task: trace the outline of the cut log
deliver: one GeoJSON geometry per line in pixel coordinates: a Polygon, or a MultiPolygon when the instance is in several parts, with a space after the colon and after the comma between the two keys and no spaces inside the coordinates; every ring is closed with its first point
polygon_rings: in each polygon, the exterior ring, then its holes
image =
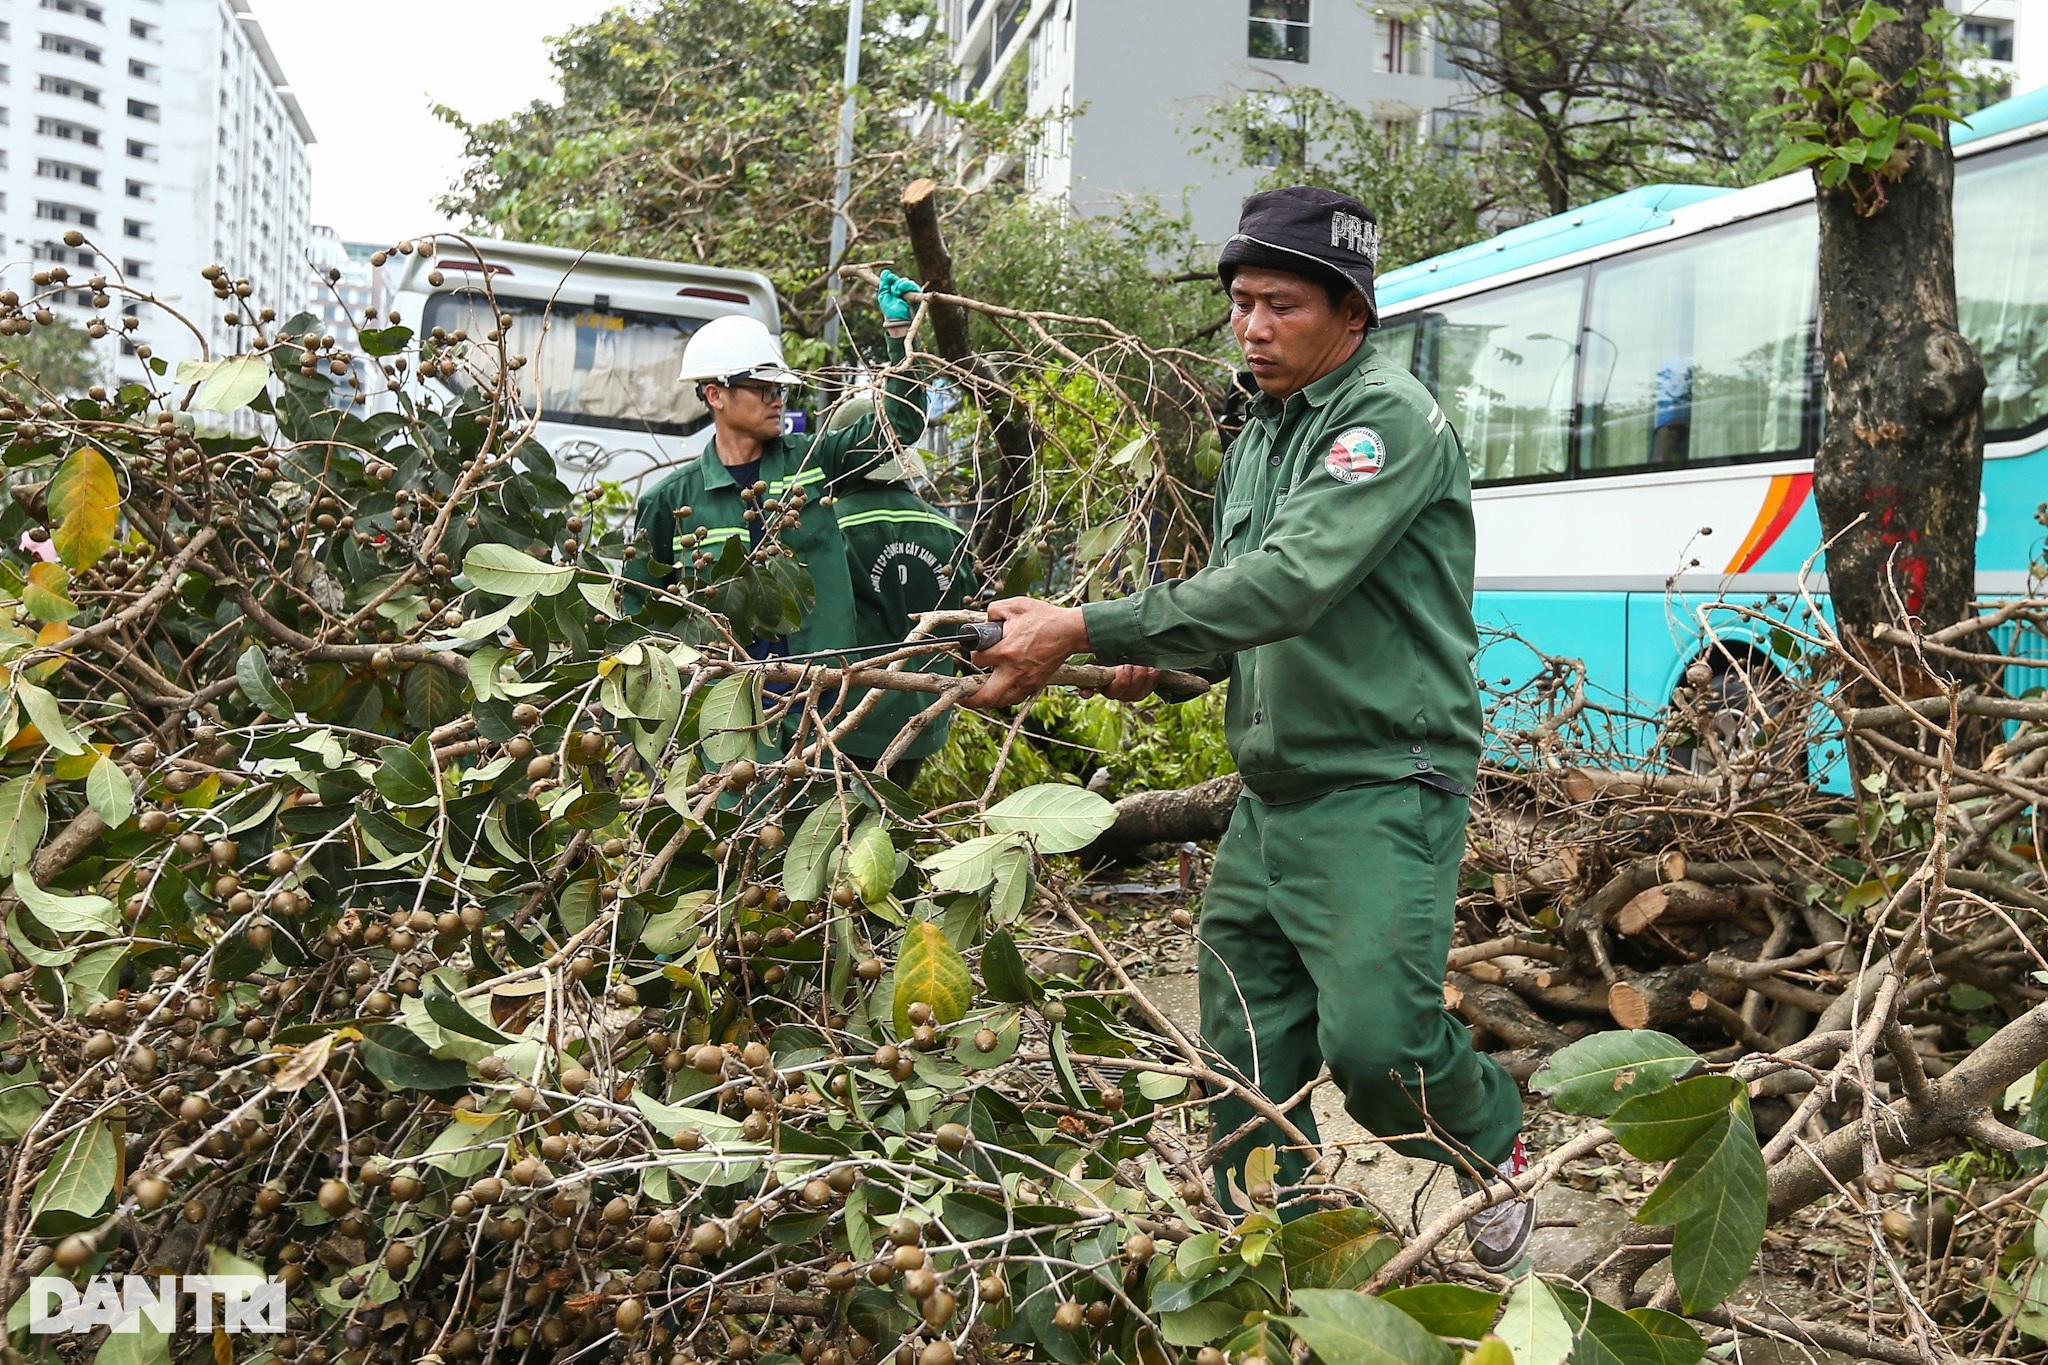
{"type": "Polygon", "coordinates": [[[1452,973],[1446,987],[1446,1003],[1460,1018],[1511,1048],[1540,1048],[1555,1051],[1570,1041],[1562,1032],[1542,1018],[1515,992],[1503,986],[1487,984],[1460,973],[1452,973]]]}
{"type": "Polygon", "coordinates": [[[1563,849],[1526,868],[1494,874],[1493,887],[1496,899],[1507,902],[1534,895],[1552,895],[1569,888],[1576,879],[1579,868],[1579,858],[1574,850],[1563,849]]]}
{"type": "Polygon", "coordinates": [[[1242,779],[1234,772],[1187,788],[1133,793],[1115,802],[1115,822],[1081,853],[1085,860],[1112,860],[1129,857],[1146,845],[1221,838],[1242,790],[1242,779]]]}

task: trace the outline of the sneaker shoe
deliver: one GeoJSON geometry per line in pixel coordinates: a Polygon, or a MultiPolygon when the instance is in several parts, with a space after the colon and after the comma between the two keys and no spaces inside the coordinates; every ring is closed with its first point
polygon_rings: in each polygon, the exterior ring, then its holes
{"type": "MultiPolygon", "coordinates": [[[[1502,1273],[1523,1257],[1537,1222],[1536,1201],[1533,1193],[1525,1197],[1509,1199],[1478,1211],[1467,1220],[1466,1226],[1470,1247],[1475,1260],[1486,1269],[1502,1273]]],[[[1530,1165],[1524,1141],[1518,1136],[1509,1157],[1497,1167],[1502,1178],[1515,1178],[1526,1172],[1530,1165]]],[[[1459,1190],[1465,1198],[1480,1192],[1487,1186],[1461,1172],[1457,1178],[1459,1190]]]]}

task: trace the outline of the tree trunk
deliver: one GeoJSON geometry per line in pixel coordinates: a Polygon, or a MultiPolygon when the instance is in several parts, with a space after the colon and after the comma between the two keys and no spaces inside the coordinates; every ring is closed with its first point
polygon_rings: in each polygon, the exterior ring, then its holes
{"type": "MultiPolygon", "coordinates": [[[[1944,124],[1940,149],[1902,138],[1911,155],[1899,178],[1853,176],[1837,188],[1818,187],[1821,351],[1826,392],[1824,437],[1816,460],[1815,499],[1826,542],[1830,592],[1843,635],[1861,645],[1879,625],[1907,618],[1942,625],[1965,616],[1973,593],[1982,443],[1980,399],[1985,383],[1980,359],[1958,330],[1953,257],[1953,158],[1944,124]]],[[[1933,0],[1899,0],[1900,20],[1877,28],[1861,52],[1890,81],[1921,59],[1932,41],[1922,30],[1933,0]]],[[[1915,99],[1908,90],[1893,95],[1891,113],[1902,113],[1915,99]]],[[[1823,0],[1824,14],[1856,8],[1847,0],[1823,0]]]]}
{"type": "Polygon", "coordinates": [[[1085,860],[1129,858],[1146,845],[1221,838],[1242,791],[1242,779],[1233,772],[1186,788],[1134,793],[1115,802],[1115,823],[1080,854],[1085,860]]]}
{"type": "MultiPolygon", "coordinates": [[[[1028,411],[988,360],[971,349],[967,315],[959,306],[934,302],[931,306],[931,323],[939,354],[965,379],[967,388],[989,413],[997,456],[994,469],[983,472],[972,552],[981,565],[999,565],[1007,559],[1020,533],[1020,520],[1040,439],[1028,411]]],[[[928,179],[918,179],[904,189],[901,199],[906,225],[922,281],[933,293],[956,293],[951,258],[940,228],[935,200],[937,187],[928,179]]]]}

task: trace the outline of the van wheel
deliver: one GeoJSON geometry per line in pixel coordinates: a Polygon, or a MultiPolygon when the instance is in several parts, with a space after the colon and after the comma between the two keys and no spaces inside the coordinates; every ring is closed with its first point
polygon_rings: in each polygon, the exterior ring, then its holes
{"type": "Polygon", "coordinates": [[[1705,777],[1729,765],[1782,780],[1805,781],[1809,775],[1805,716],[1795,703],[1795,686],[1782,672],[1759,660],[1710,659],[1714,672],[1705,685],[1688,694],[1684,689],[1672,699],[1671,718],[1675,741],[1670,751],[1673,765],[1682,771],[1705,777]]]}

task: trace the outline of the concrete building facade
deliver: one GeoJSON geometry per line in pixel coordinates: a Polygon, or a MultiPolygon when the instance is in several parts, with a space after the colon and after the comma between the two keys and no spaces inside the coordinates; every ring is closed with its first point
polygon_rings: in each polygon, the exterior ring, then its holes
{"type": "MultiPolygon", "coordinates": [[[[1112,213],[1131,196],[1155,196],[1169,209],[1185,205],[1201,238],[1218,242],[1233,230],[1241,198],[1256,186],[1257,170],[1220,164],[1195,135],[1206,110],[1250,91],[1283,103],[1289,87],[1313,86],[1367,111],[1388,130],[1455,144],[1462,120],[1472,117],[1473,94],[1415,6],[1381,0],[940,0],[940,17],[958,73],[951,95],[957,99],[1022,100],[1026,114],[1049,122],[1020,169],[1029,189],[1088,214],[1112,213]]],[[[2048,0],[1947,0],[1964,21],[1964,35],[1991,53],[1984,63],[2018,95],[2048,82],[2048,0]]]]}
{"type": "Polygon", "coordinates": [[[955,98],[1023,98],[1028,114],[1051,121],[1022,169],[1029,188],[1091,214],[1110,213],[1131,196],[1154,195],[1170,210],[1185,205],[1201,238],[1217,242],[1233,231],[1241,199],[1256,186],[1257,170],[1224,165],[1199,146],[1198,128],[1208,110],[1249,91],[1283,102],[1290,87],[1316,87],[1372,114],[1389,129],[1420,137],[1449,136],[1459,115],[1453,108],[1467,89],[1416,13],[1403,6],[1344,0],[941,0],[941,17],[958,71],[955,98]]]}
{"type": "MultiPolygon", "coordinates": [[[[245,0],[0,0],[0,281],[26,294],[32,272],[62,263],[76,282],[101,273],[150,292],[203,329],[213,354],[234,353],[242,340],[198,272],[212,262],[256,284],[256,302],[286,315],[309,301],[310,128],[245,0]],[[89,239],[82,249],[62,245],[70,228],[89,239]]],[[[198,355],[199,344],[188,332],[145,303],[139,333],[168,361],[198,355]]],[[[109,339],[107,364],[122,379],[140,376],[138,359],[109,339]]],[[[61,311],[76,322],[96,314],[82,289],[64,299],[61,311]]],[[[124,307],[119,300],[103,313],[111,319],[124,307]]]]}

